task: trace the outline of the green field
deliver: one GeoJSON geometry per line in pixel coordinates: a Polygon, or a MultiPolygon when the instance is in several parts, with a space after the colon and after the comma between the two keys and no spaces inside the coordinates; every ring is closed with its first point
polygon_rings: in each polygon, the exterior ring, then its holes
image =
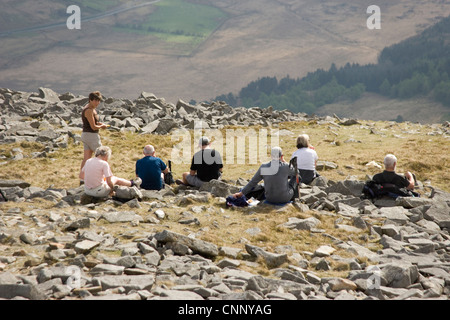
{"type": "Polygon", "coordinates": [[[227,19],[227,14],[217,8],[205,5],[194,4],[184,0],[164,0],[155,4],[156,10],[139,22],[125,23],[120,23],[116,24],[116,30],[136,33],[153,35],[166,42],[177,44],[190,44],[193,48],[205,40],[221,23],[227,19]]]}
{"type": "Polygon", "coordinates": [[[82,12],[86,9],[90,12],[96,13],[101,12],[111,9],[122,4],[126,2],[127,1],[119,0],[103,0],[99,1],[83,0],[64,0],[64,2],[66,6],[73,5],[78,5],[81,9],[82,12]]]}

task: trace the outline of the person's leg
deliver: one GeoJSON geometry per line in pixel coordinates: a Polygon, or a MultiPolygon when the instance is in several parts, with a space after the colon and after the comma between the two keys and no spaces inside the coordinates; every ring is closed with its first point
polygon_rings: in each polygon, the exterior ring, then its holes
{"type": "Polygon", "coordinates": [[[188,183],[187,176],[191,174],[188,172],[186,172],[182,174],[182,179],[183,183],[187,185],[188,183]]]}
{"type": "Polygon", "coordinates": [[[116,185],[130,187],[132,186],[132,182],[129,180],[113,176],[111,179],[114,185],[116,185]]]}
{"type": "Polygon", "coordinates": [[[103,198],[108,197],[111,191],[110,187],[104,182],[99,186],[95,188],[89,189],[88,190],[85,186],[85,194],[87,194],[87,195],[99,198],[103,198]]]}
{"type": "Polygon", "coordinates": [[[187,180],[187,176],[191,174],[188,172],[184,172],[182,175],[182,179],[178,179],[174,182],[176,182],[176,184],[181,185],[179,184],[189,185],[188,181],[187,180]]]}
{"type": "Polygon", "coordinates": [[[81,140],[83,143],[84,151],[84,155],[83,160],[80,167],[80,172],[79,176],[80,180],[80,184],[82,183],[84,178],[84,174],[81,172],[87,160],[89,160],[93,155],[95,151],[98,147],[102,146],[100,138],[100,135],[97,133],[82,132],[81,136],[81,140]]]}
{"type": "Polygon", "coordinates": [[[93,154],[93,151],[89,149],[85,149],[84,152],[84,157],[81,163],[79,177],[80,180],[84,180],[84,173],[83,175],[82,170],[87,160],[91,158],[93,154]]]}
{"type": "Polygon", "coordinates": [[[197,177],[199,176],[195,175],[193,176],[189,174],[189,175],[186,176],[187,184],[194,187],[199,188],[203,185],[204,182],[197,177]]]}

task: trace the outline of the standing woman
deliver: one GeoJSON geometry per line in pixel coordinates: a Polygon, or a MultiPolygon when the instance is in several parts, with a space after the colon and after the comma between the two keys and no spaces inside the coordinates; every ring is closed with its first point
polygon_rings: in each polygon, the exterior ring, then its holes
{"type": "Polygon", "coordinates": [[[317,162],[318,156],[312,145],[310,143],[308,134],[303,134],[298,136],[297,141],[297,149],[292,155],[291,159],[297,157],[297,167],[299,171],[301,178],[301,182],[308,185],[318,176],[316,169],[317,162]]]}
{"type": "Polygon", "coordinates": [[[82,116],[82,120],[83,128],[81,136],[81,140],[84,146],[84,156],[83,160],[81,164],[79,177],[80,179],[80,185],[84,184],[83,176],[81,172],[87,160],[91,158],[93,154],[98,147],[102,146],[99,133],[99,129],[104,129],[108,127],[106,124],[99,122],[99,116],[96,110],[103,98],[99,91],[95,91],[89,94],[89,103],[83,108],[81,116],[82,116]]]}

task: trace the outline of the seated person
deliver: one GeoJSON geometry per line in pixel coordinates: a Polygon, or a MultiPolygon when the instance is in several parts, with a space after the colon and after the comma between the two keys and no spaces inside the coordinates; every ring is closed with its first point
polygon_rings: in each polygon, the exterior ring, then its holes
{"type": "Polygon", "coordinates": [[[156,154],[155,149],[152,145],[146,145],[143,150],[144,158],[137,160],[135,167],[136,176],[142,179],[141,188],[147,190],[160,190],[164,188],[164,174],[168,174],[169,169],[163,161],[154,154],[156,154]]]}
{"type": "Polygon", "coordinates": [[[301,178],[300,181],[305,184],[309,185],[318,175],[316,171],[318,156],[316,152],[309,142],[309,137],[306,133],[298,136],[297,141],[297,149],[292,155],[291,160],[296,157],[297,159],[297,166],[301,178]]]}
{"type": "Polygon", "coordinates": [[[111,149],[106,146],[101,146],[96,149],[94,157],[86,161],[81,173],[84,183],[85,193],[90,196],[101,198],[107,197],[114,194],[114,185],[129,187],[135,186],[139,187],[141,182],[140,179],[132,180],[128,180],[114,176],[108,162],[111,156],[111,149]]]}
{"type": "Polygon", "coordinates": [[[175,181],[179,185],[189,185],[195,187],[202,187],[203,183],[208,182],[214,179],[219,179],[223,170],[223,164],[221,156],[217,150],[211,149],[211,141],[206,137],[202,137],[199,142],[199,147],[202,149],[193,155],[190,171],[183,173],[182,180],[178,179],[175,181]]]}
{"type": "Polygon", "coordinates": [[[397,159],[394,154],[389,154],[385,156],[384,161],[385,170],[381,173],[375,174],[372,180],[382,185],[390,184],[394,185],[399,188],[405,188],[410,191],[414,190],[415,184],[415,178],[411,172],[406,172],[404,177],[396,173],[395,171],[397,163],[397,159]]]}
{"type": "Polygon", "coordinates": [[[233,194],[233,197],[238,198],[250,192],[262,180],[264,180],[265,197],[268,202],[280,204],[289,202],[295,197],[297,188],[295,170],[289,166],[289,165],[284,159],[281,147],[274,147],[271,151],[272,161],[262,164],[256,173],[246,186],[238,193],[233,194]]]}

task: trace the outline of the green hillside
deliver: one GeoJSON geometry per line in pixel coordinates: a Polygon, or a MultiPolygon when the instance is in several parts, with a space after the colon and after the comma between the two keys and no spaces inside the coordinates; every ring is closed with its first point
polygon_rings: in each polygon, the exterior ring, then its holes
{"type": "Polygon", "coordinates": [[[227,15],[219,9],[206,5],[196,4],[182,0],[165,0],[154,4],[156,8],[154,12],[140,20],[117,22],[115,25],[115,30],[142,34],[150,34],[156,36],[164,41],[176,43],[188,43],[195,46],[202,42],[226,19],[227,15]]]}
{"type": "Polygon", "coordinates": [[[242,88],[237,96],[231,93],[218,96],[214,100],[223,100],[232,105],[242,105],[246,107],[258,106],[263,107],[272,106],[276,109],[287,109],[297,112],[313,113],[321,106],[342,101],[355,101],[361,97],[364,92],[376,93],[386,97],[398,99],[409,99],[417,97],[426,97],[447,107],[449,113],[441,115],[443,120],[450,120],[450,17],[447,17],[418,35],[386,48],[381,52],[377,64],[363,65],[349,63],[338,69],[333,62],[329,70],[319,69],[302,78],[293,79],[288,76],[279,80],[275,77],[264,77],[250,83],[246,87],[242,88]]]}

